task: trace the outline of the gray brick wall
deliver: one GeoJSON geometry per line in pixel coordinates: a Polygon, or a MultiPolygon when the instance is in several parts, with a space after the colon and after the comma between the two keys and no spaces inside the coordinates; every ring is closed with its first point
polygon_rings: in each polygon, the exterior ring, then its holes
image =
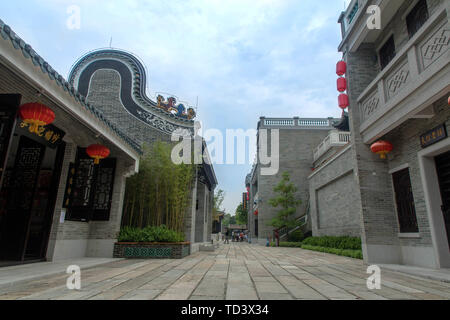
{"type": "MultiPolygon", "coordinates": [[[[420,136],[430,130],[441,124],[445,123],[447,128],[447,132],[450,132],[450,110],[447,103],[447,98],[445,97],[433,104],[435,115],[432,119],[411,119],[401,125],[384,137],[394,145],[394,150],[388,157],[389,170],[393,170],[405,164],[409,165],[410,176],[416,211],[420,235],[420,239],[400,239],[400,244],[410,246],[432,246],[432,241],[429,220],[424,197],[424,192],[422,184],[417,153],[422,149],[420,143],[420,136]]],[[[392,190],[392,198],[395,191],[392,190]]]]}
{"type": "Polygon", "coordinates": [[[332,158],[325,164],[310,176],[309,181],[310,202],[311,206],[310,210],[310,214],[312,225],[313,236],[360,236],[361,232],[361,217],[359,209],[355,204],[360,202],[359,195],[357,191],[357,181],[354,170],[351,147],[348,146],[332,158]]]}
{"type": "Polygon", "coordinates": [[[349,72],[347,76],[349,89],[348,92],[350,100],[349,117],[350,123],[353,159],[358,183],[356,192],[360,193],[361,202],[355,205],[361,213],[363,218],[363,227],[361,236],[364,243],[381,245],[384,244],[398,244],[396,225],[396,218],[394,212],[394,206],[392,196],[390,178],[388,174],[388,163],[372,153],[369,146],[363,143],[359,132],[360,122],[360,111],[357,103],[357,98],[368,85],[375,77],[377,73],[377,66],[373,61],[373,57],[375,52],[373,45],[366,44],[361,46],[357,52],[346,53],[346,58],[349,72]]]}
{"type": "Polygon", "coordinates": [[[134,139],[141,145],[145,143],[150,145],[151,143],[159,140],[162,141],[170,141],[170,135],[149,127],[148,125],[129,114],[123,106],[120,99],[120,88],[121,84],[120,80],[120,76],[115,70],[97,70],[94,74],[91,80],[87,100],[103,112],[104,116],[118,125],[120,129],[121,129],[134,139]]]}
{"type": "MultiPolygon", "coordinates": [[[[290,173],[291,180],[299,190],[297,196],[302,200],[302,204],[297,209],[296,216],[304,215],[307,204],[309,192],[309,188],[307,178],[312,172],[313,160],[313,149],[328,135],[330,128],[318,129],[285,129],[281,128],[279,132],[280,146],[280,168],[278,174],[266,176],[260,174],[260,167],[257,171],[258,183],[258,192],[260,201],[258,210],[259,212],[258,221],[259,237],[263,242],[268,235],[272,236],[273,226],[266,226],[277,213],[277,209],[270,206],[268,200],[276,196],[273,189],[279,182],[282,177],[282,173],[286,171],[290,173]]],[[[254,219],[249,223],[254,224],[254,219]]],[[[267,136],[270,137],[270,129],[267,136]]],[[[253,197],[250,202],[253,203],[253,197]]],[[[254,226],[252,226],[253,231],[254,233],[254,226]]],[[[255,219],[255,217],[250,218],[255,219]]]]}

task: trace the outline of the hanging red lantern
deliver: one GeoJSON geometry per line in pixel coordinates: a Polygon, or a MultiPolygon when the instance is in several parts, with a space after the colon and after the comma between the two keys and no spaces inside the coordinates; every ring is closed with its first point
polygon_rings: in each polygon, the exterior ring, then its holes
{"type": "Polygon", "coordinates": [[[19,114],[23,121],[29,125],[29,130],[30,132],[39,134],[42,130],[40,129],[44,126],[52,123],[55,118],[55,114],[53,110],[46,106],[42,104],[38,103],[29,103],[22,105],[19,109],[19,114]]]}
{"type": "Polygon", "coordinates": [[[341,77],[337,79],[337,89],[339,92],[343,92],[346,91],[347,87],[347,83],[346,78],[342,77],[341,77]]]}
{"type": "Polygon", "coordinates": [[[90,157],[94,159],[94,164],[99,164],[100,160],[108,157],[110,153],[110,150],[106,147],[102,145],[96,144],[94,144],[89,146],[86,150],[86,152],[90,157]]]}
{"type": "Polygon", "coordinates": [[[389,142],[381,140],[377,142],[373,144],[372,143],[371,150],[374,154],[375,153],[379,154],[381,159],[386,159],[386,155],[393,150],[393,145],[389,142]]]}
{"type": "Polygon", "coordinates": [[[338,62],[336,68],[336,72],[338,76],[344,76],[342,75],[346,74],[347,69],[347,65],[346,62],[341,60],[341,61],[338,62]]]}
{"type": "Polygon", "coordinates": [[[258,210],[255,210],[254,213],[255,216],[258,216],[258,210]]]}
{"type": "Polygon", "coordinates": [[[344,110],[345,109],[349,106],[349,98],[347,94],[340,94],[338,98],[338,103],[340,108],[344,110]]]}

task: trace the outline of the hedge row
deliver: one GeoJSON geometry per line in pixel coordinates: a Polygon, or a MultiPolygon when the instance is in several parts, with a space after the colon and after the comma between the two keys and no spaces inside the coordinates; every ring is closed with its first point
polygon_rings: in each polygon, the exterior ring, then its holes
{"type": "MultiPolygon", "coordinates": [[[[280,242],[279,245],[279,247],[285,247],[296,248],[300,248],[302,247],[302,243],[300,242],[280,242]]],[[[276,243],[275,242],[271,242],[270,245],[272,247],[276,247],[276,243]]]]}
{"type": "Polygon", "coordinates": [[[310,237],[302,241],[302,244],[305,245],[321,247],[330,248],[340,249],[361,250],[361,239],[359,238],[345,236],[343,237],[324,236],[322,237],[310,237]]]}
{"type": "Polygon", "coordinates": [[[329,253],[337,255],[349,257],[357,259],[363,259],[362,250],[344,249],[330,248],[318,246],[315,246],[304,244],[301,247],[302,249],[315,251],[329,253]]]}

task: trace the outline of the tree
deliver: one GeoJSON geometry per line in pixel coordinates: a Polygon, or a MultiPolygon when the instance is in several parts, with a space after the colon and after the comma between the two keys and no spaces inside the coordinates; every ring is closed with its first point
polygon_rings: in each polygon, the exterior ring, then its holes
{"type": "Polygon", "coordinates": [[[228,228],[230,224],[236,224],[236,217],[228,213],[224,215],[224,219],[222,221],[223,226],[228,228]]]}
{"type": "MultiPolygon", "coordinates": [[[[295,214],[297,209],[297,206],[301,204],[301,200],[296,198],[295,194],[298,190],[292,182],[290,182],[290,176],[288,172],[284,172],[282,175],[282,178],[278,185],[273,189],[277,196],[269,200],[270,205],[275,208],[281,207],[277,214],[267,225],[272,226],[278,229],[284,227],[291,229],[299,225],[295,218],[295,214]]],[[[288,236],[289,239],[289,233],[288,236]]]]}
{"type": "Polygon", "coordinates": [[[190,196],[195,169],[194,165],[186,164],[177,165],[172,162],[171,155],[173,144],[158,141],[150,145],[144,145],[144,153],[140,160],[140,168],[138,173],[127,179],[124,203],[122,226],[127,226],[140,228],[144,228],[148,226],[157,226],[166,225],[169,229],[181,232],[184,230],[184,217],[190,203],[190,196]]]}
{"type": "Polygon", "coordinates": [[[219,189],[215,192],[213,202],[213,211],[212,216],[213,214],[213,220],[219,220],[218,217],[218,216],[222,211],[222,209],[221,208],[224,200],[225,194],[224,190],[220,189],[219,189]]]}
{"type": "Polygon", "coordinates": [[[243,205],[241,202],[237,208],[235,213],[236,219],[237,224],[244,225],[246,225],[248,221],[248,215],[247,211],[243,209],[243,205]]]}

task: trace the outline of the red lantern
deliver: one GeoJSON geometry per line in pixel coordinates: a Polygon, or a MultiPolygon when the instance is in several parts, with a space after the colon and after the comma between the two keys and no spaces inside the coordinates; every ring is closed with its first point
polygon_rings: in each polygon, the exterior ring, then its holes
{"type": "Polygon", "coordinates": [[[371,150],[374,154],[375,153],[379,154],[381,159],[386,159],[386,155],[393,150],[393,145],[389,142],[381,140],[377,142],[373,144],[372,143],[371,150]]]}
{"type": "Polygon", "coordinates": [[[344,110],[345,109],[349,106],[349,98],[347,94],[340,94],[338,98],[339,107],[344,110]]]}
{"type": "Polygon", "coordinates": [[[21,106],[19,110],[19,114],[23,121],[29,125],[29,130],[30,132],[39,134],[42,130],[41,131],[41,127],[49,124],[53,122],[55,118],[55,114],[53,110],[46,106],[42,104],[36,103],[28,103],[21,106]]]}
{"type": "Polygon", "coordinates": [[[258,210],[255,210],[254,213],[255,216],[258,216],[258,210]]]}
{"type": "Polygon", "coordinates": [[[108,157],[110,153],[110,150],[106,147],[102,145],[94,144],[92,145],[91,145],[86,149],[86,153],[92,158],[94,159],[94,164],[98,165],[100,160],[108,157]]]}
{"type": "Polygon", "coordinates": [[[342,77],[341,77],[337,79],[337,89],[339,92],[343,92],[346,91],[347,87],[347,83],[346,78],[342,77]]]}
{"type": "Polygon", "coordinates": [[[336,68],[336,72],[338,76],[344,76],[342,75],[346,74],[347,69],[347,65],[345,61],[339,61],[337,64],[336,68]]]}

